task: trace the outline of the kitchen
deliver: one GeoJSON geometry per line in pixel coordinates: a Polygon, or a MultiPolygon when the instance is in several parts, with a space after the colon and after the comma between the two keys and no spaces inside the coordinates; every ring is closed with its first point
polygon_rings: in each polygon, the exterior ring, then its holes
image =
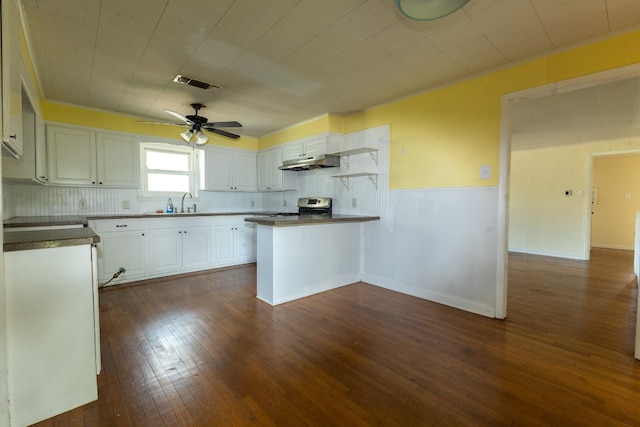
{"type": "MultiPolygon", "coordinates": [[[[501,298],[504,282],[499,266],[503,235],[499,224],[501,196],[498,190],[502,166],[499,162],[500,97],[506,93],[638,62],[635,51],[623,48],[635,39],[636,33],[630,32],[589,44],[579,49],[560,52],[446,86],[402,100],[347,115],[328,114],[256,137],[247,136],[232,144],[222,140],[214,141],[226,148],[257,151],[268,150],[285,143],[321,135],[338,135],[360,141],[369,131],[384,128],[388,163],[376,177],[332,178],[324,171],[297,173],[293,191],[239,192],[203,191],[194,202],[202,212],[293,211],[299,197],[325,195],[332,196],[340,213],[380,215],[379,225],[366,233],[368,255],[363,259],[363,281],[491,317],[505,318],[507,309],[501,298]],[[438,117],[434,122],[425,123],[424,117],[438,117]],[[594,57],[602,59],[597,65],[588,60],[594,57]],[[409,226],[416,223],[425,224],[421,229],[409,226]],[[481,176],[480,170],[490,172],[481,176]]],[[[42,186],[8,180],[3,187],[3,218],[21,216],[121,214],[153,212],[164,207],[166,198],[140,199],[136,189],[42,186]]],[[[177,139],[175,130],[139,124],[137,118],[40,99],[35,84],[34,64],[25,64],[26,86],[33,84],[34,107],[47,122],[144,136],[144,140],[177,139]]],[[[376,162],[367,154],[360,154],[362,162],[376,162]]],[[[379,165],[385,164],[380,156],[379,165]]]]}

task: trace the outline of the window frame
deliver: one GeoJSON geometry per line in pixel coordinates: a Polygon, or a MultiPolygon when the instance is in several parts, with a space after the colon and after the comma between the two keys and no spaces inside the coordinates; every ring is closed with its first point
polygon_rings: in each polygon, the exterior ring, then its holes
{"type": "Polygon", "coordinates": [[[180,146],[166,143],[140,142],[140,197],[152,198],[180,197],[186,192],[168,191],[152,191],[148,190],[148,173],[159,173],[168,175],[185,176],[189,177],[189,191],[195,199],[199,190],[200,174],[199,162],[200,150],[193,147],[180,146]],[[185,172],[175,171],[171,171],[160,169],[147,169],[146,151],[162,152],[172,154],[188,154],[188,159],[189,171],[185,172]]]}

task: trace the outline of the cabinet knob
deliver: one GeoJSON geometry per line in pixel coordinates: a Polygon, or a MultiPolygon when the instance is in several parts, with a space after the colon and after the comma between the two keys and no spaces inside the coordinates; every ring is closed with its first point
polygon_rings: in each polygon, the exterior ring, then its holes
{"type": "Polygon", "coordinates": [[[145,236],[145,233],[140,234],[143,236],[145,236]]]}
{"type": "Polygon", "coordinates": [[[97,182],[93,181],[92,180],[92,184],[95,184],[97,182]]]}

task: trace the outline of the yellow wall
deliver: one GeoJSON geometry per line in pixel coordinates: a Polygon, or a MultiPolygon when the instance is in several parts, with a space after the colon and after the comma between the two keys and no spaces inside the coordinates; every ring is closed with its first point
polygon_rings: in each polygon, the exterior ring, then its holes
{"type": "Polygon", "coordinates": [[[640,154],[626,155],[599,157],[593,159],[593,187],[598,189],[597,205],[593,206],[592,210],[591,245],[597,247],[632,249],[634,245],[635,226],[636,212],[640,211],[640,154]]]}

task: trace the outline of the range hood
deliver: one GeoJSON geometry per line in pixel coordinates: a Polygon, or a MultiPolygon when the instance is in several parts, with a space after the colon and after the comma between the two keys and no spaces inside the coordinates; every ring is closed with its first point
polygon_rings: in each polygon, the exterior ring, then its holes
{"type": "Polygon", "coordinates": [[[289,160],[285,160],[282,165],[277,169],[283,170],[300,171],[332,167],[340,167],[340,156],[327,154],[326,155],[322,155],[310,156],[298,159],[289,160]]]}

